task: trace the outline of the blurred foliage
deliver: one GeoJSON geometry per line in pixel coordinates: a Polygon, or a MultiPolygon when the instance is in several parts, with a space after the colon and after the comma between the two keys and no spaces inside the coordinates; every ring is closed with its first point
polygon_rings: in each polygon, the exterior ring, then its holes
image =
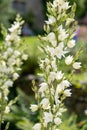
{"type": "Polygon", "coordinates": [[[75,2],[77,6],[76,9],[76,17],[77,19],[83,17],[87,12],[87,0],[69,0],[71,5],[75,2]]]}
{"type": "Polygon", "coordinates": [[[63,122],[61,126],[60,125],[60,130],[78,130],[76,120],[77,120],[77,116],[73,113],[72,115],[67,114],[69,113],[64,113],[62,120],[63,122]]]}
{"type": "Polygon", "coordinates": [[[83,42],[83,41],[78,39],[77,43],[76,41],[76,47],[73,49],[73,53],[77,52],[79,49],[79,59],[82,63],[82,72],[86,72],[87,70],[87,59],[86,61],[87,57],[87,54],[86,56],[87,50],[87,42],[83,42]]]}
{"type": "Polygon", "coordinates": [[[76,84],[76,88],[81,88],[86,91],[84,92],[87,92],[87,78],[86,80],[87,74],[87,59],[86,61],[87,57],[87,54],[86,56],[87,50],[87,43],[79,40],[76,42],[76,46],[72,51],[73,54],[74,52],[74,55],[77,51],[79,56],[78,59],[80,62],[81,60],[82,66],[81,70],[75,71],[74,75],[72,76],[72,80],[73,84],[76,84]]]}
{"type": "Polygon", "coordinates": [[[12,19],[12,15],[13,16],[15,12],[12,7],[12,0],[0,0],[0,39],[3,39],[3,36],[1,32],[2,28],[2,24],[6,27],[8,27],[11,19],[12,19]]]}
{"type": "Polygon", "coordinates": [[[80,116],[82,117],[75,115],[77,114],[73,113],[72,114],[67,111],[67,112],[64,113],[62,119],[63,122],[61,126],[60,125],[60,130],[86,130],[87,128],[87,116],[83,115],[80,116]]]}
{"type": "Polygon", "coordinates": [[[0,0],[0,23],[2,23],[7,26],[9,24],[9,20],[10,20],[14,12],[12,8],[12,0],[0,0]]]}
{"type": "Polygon", "coordinates": [[[35,17],[33,13],[32,12],[28,12],[28,13],[22,16],[25,22],[28,23],[29,27],[33,28],[32,27],[34,22],[35,17]]]}
{"type": "Polygon", "coordinates": [[[27,49],[26,52],[29,56],[27,62],[26,60],[22,68],[22,75],[33,74],[34,74],[38,71],[39,67],[38,61],[40,57],[41,58],[43,54],[41,53],[39,49],[40,44],[40,40],[39,42],[38,37],[24,37],[23,40],[24,40],[24,44],[25,44],[27,49]]]}

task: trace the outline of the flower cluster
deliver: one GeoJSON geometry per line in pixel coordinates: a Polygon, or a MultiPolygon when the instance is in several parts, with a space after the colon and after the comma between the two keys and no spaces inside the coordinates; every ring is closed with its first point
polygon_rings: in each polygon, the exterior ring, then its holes
{"type": "Polygon", "coordinates": [[[0,122],[2,122],[3,118],[3,116],[4,114],[9,112],[10,111],[9,106],[10,108],[11,103],[8,103],[8,101],[9,87],[11,87],[12,86],[14,81],[19,77],[19,74],[18,74],[21,69],[21,67],[23,60],[27,60],[27,54],[24,53],[24,49],[21,49],[21,38],[20,40],[21,29],[23,22],[20,17],[21,16],[17,16],[16,20],[12,26],[12,27],[7,30],[9,31],[6,35],[4,43],[0,46],[0,122]]]}
{"type": "Polygon", "coordinates": [[[41,40],[43,44],[42,49],[46,55],[45,54],[45,58],[41,59],[40,63],[40,67],[43,73],[44,81],[39,85],[40,87],[38,91],[38,104],[32,104],[30,108],[32,111],[33,112],[37,111],[39,108],[40,112],[40,123],[35,124],[33,128],[35,130],[58,130],[59,126],[62,122],[61,117],[62,113],[65,111],[63,101],[64,101],[66,97],[70,97],[71,93],[69,88],[71,84],[66,77],[64,72],[60,69],[61,67],[59,65],[62,60],[64,60],[64,64],[67,66],[72,66],[74,70],[75,69],[80,69],[82,63],[78,62],[77,63],[77,59],[73,57],[75,56],[70,55],[71,48],[72,49],[75,45],[75,40],[73,39],[75,30],[76,29],[74,26],[75,21],[74,17],[75,5],[71,6],[69,6],[69,2],[68,2],[64,0],[54,0],[53,3],[50,3],[50,1],[47,5],[48,9],[48,21],[45,21],[44,31],[46,32],[44,37],[40,37],[40,41],[41,40]]]}

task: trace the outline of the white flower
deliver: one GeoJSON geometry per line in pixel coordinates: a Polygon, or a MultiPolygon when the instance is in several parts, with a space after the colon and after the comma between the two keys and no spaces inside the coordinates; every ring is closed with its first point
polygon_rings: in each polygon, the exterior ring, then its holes
{"type": "Polygon", "coordinates": [[[6,114],[10,112],[10,110],[9,106],[6,106],[5,111],[6,114]]]}
{"type": "Polygon", "coordinates": [[[85,112],[84,113],[87,115],[87,109],[83,111],[85,112]]]}
{"type": "Polygon", "coordinates": [[[48,58],[45,58],[44,63],[45,61],[46,65],[49,65],[50,61],[48,58]]]}
{"type": "Polygon", "coordinates": [[[27,54],[23,54],[22,57],[23,60],[27,60],[28,56],[27,54]]]}
{"type": "Polygon", "coordinates": [[[40,87],[38,92],[43,94],[48,88],[47,83],[44,82],[40,84],[40,87]]]}
{"type": "Polygon", "coordinates": [[[72,84],[67,80],[63,80],[61,83],[62,86],[68,87],[72,84]]]}
{"type": "Polygon", "coordinates": [[[65,87],[65,86],[60,83],[60,84],[57,85],[56,92],[55,94],[58,95],[60,93],[62,93],[65,87]]]}
{"type": "Polygon", "coordinates": [[[57,72],[56,77],[57,80],[61,80],[62,79],[64,74],[63,75],[62,71],[58,71],[60,72],[57,72]]]}
{"type": "Polygon", "coordinates": [[[53,5],[53,7],[57,7],[58,5],[58,12],[61,13],[62,13],[62,9],[63,11],[66,10],[70,8],[69,3],[70,2],[64,2],[64,0],[54,0],[53,5]]]}
{"type": "Polygon", "coordinates": [[[60,5],[58,4],[63,5],[64,4],[64,0],[54,0],[53,3],[55,6],[60,5]]]}
{"type": "Polygon", "coordinates": [[[4,52],[3,56],[6,60],[8,57],[8,53],[6,52],[4,52]]]}
{"type": "Polygon", "coordinates": [[[9,93],[8,87],[4,87],[3,89],[4,93],[3,91],[5,100],[8,100],[8,97],[7,96],[9,93]]]}
{"type": "Polygon", "coordinates": [[[17,50],[15,50],[14,53],[15,56],[20,56],[22,54],[17,50]]]}
{"type": "Polygon", "coordinates": [[[65,97],[66,96],[70,96],[71,95],[70,90],[66,89],[68,90],[64,90],[67,86],[68,87],[71,85],[69,81],[65,80],[64,80],[59,84],[58,84],[56,89],[55,96],[55,102],[57,105],[60,104],[61,101],[59,99],[59,94],[62,93],[63,93],[63,90],[64,92],[65,97]]]}
{"type": "Polygon", "coordinates": [[[44,118],[43,116],[44,122],[44,126],[47,127],[47,125],[50,121],[51,123],[53,119],[53,116],[51,112],[44,112],[44,118]]]}
{"type": "Polygon", "coordinates": [[[51,63],[52,67],[54,71],[58,71],[57,70],[56,58],[54,58],[51,63]]]}
{"type": "Polygon", "coordinates": [[[53,24],[57,21],[56,20],[54,16],[50,16],[48,20],[48,21],[45,22],[48,24],[53,24]]]}
{"type": "Polygon", "coordinates": [[[52,73],[51,71],[48,77],[48,82],[50,83],[54,81],[56,76],[56,73],[52,71],[52,73]]]}
{"type": "Polygon", "coordinates": [[[75,45],[75,40],[70,40],[67,44],[67,45],[69,48],[73,48],[75,45]]]}
{"type": "Polygon", "coordinates": [[[53,2],[53,6],[54,8],[58,6],[58,12],[61,13],[62,13],[62,10],[66,10],[70,8],[69,3],[70,2],[64,2],[64,0],[54,0],[53,2]]]}
{"type": "Polygon", "coordinates": [[[47,39],[52,45],[53,46],[55,47],[57,44],[56,38],[54,33],[52,32],[50,32],[47,37],[47,39]]]}
{"type": "Polygon", "coordinates": [[[36,123],[33,127],[33,130],[41,130],[41,124],[40,123],[36,123]]]}
{"type": "Polygon", "coordinates": [[[62,4],[62,9],[66,10],[70,8],[72,6],[69,6],[69,2],[64,2],[63,6],[62,4]]]}
{"type": "Polygon", "coordinates": [[[69,65],[71,64],[73,60],[73,56],[70,56],[70,55],[65,58],[65,62],[68,66],[69,65]]]}
{"type": "Polygon", "coordinates": [[[7,80],[5,83],[5,85],[10,87],[11,85],[12,87],[13,83],[11,80],[7,80]]]}
{"type": "Polygon", "coordinates": [[[6,68],[6,62],[5,61],[1,61],[2,66],[5,66],[6,68]]]}
{"type": "Polygon", "coordinates": [[[34,112],[38,110],[38,105],[34,104],[32,104],[30,108],[32,112],[34,112]]]}
{"type": "Polygon", "coordinates": [[[10,33],[11,32],[14,32],[19,29],[20,25],[20,23],[19,22],[15,22],[15,24],[13,24],[11,28],[9,28],[10,33]]]}
{"type": "Polygon", "coordinates": [[[46,65],[46,71],[49,72],[51,67],[49,64],[47,67],[46,65]]]}
{"type": "Polygon", "coordinates": [[[19,74],[18,73],[14,73],[13,75],[13,79],[16,80],[19,76],[19,74]]]}
{"type": "Polygon", "coordinates": [[[81,67],[81,62],[76,62],[74,63],[73,64],[73,68],[76,69],[80,69],[81,67]]]}
{"type": "Polygon", "coordinates": [[[8,57],[8,64],[9,66],[12,65],[12,67],[15,63],[16,62],[14,57],[12,55],[9,59],[8,57]]]}
{"type": "Polygon", "coordinates": [[[66,108],[61,107],[60,109],[59,107],[59,111],[63,113],[64,112],[66,111],[66,108]]]}
{"type": "Polygon", "coordinates": [[[56,94],[62,93],[66,87],[69,87],[71,85],[69,81],[65,80],[63,80],[59,85],[58,83],[56,90],[56,94]]]}
{"type": "Polygon", "coordinates": [[[11,37],[9,34],[7,35],[5,40],[8,41],[10,41],[11,37]]]}
{"type": "Polygon", "coordinates": [[[59,117],[55,117],[57,118],[54,118],[54,122],[56,125],[60,125],[62,122],[60,118],[59,117]]]}
{"type": "Polygon", "coordinates": [[[7,35],[5,40],[7,41],[5,42],[11,42],[15,41],[16,43],[20,41],[20,37],[14,33],[15,34],[12,33],[7,35]]]}
{"type": "Polygon", "coordinates": [[[15,62],[16,65],[18,66],[22,65],[20,64],[22,63],[20,58],[17,58],[15,62]]]}
{"type": "Polygon", "coordinates": [[[68,34],[67,35],[65,31],[62,31],[58,36],[58,40],[61,41],[63,41],[67,38],[68,34]]]}
{"type": "Polygon", "coordinates": [[[10,46],[7,50],[7,53],[10,54],[14,51],[13,50],[10,46]]]}
{"type": "Polygon", "coordinates": [[[39,65],[42,70],[44,67],[44,61],[42,60],[40,60],[40,65],[39,65]]]}
{"type": "Polygon", "coordinates": [[[49,64],[47,67],[46,65],[46,70],[48,73],[51,67],[49,64]]]}
{"type": "Polygon", "coordinates": [[[54,57],[55,53],[54,54],[55,50],[53,47],[51,47],[47,46],[46,50],[49,54],[50,52],[51,57],[54,57]]]}
{"type": "Polygon", "coordinates": [[[50,103],[48,98],[43,98],[45,99],[42,99],[41,103],[40,103],[43,109],[49,109],[50,107],[50,103]]]}
{"type": "Polygon", "coordinates": [[[55,97],[54,95],[56,105],[57,105],[58,107],[61,102],[59,99],[59,96],[57,90],[55,93],[55,97]]]}
{"type": "Polygon", "coordinates": [[[59,110],[56,114],[58,116],[62,116],[62,114],[59,110]]]}
{"type": "Polygon", "coordinates": [[[64,94],[66,97],[70,97],[71,95],[71,91],[70,93],[71,89],[66,89],[65,91],[64,89],[64,94]]]}
{"type": "Polygon", "coordinates": [[[61,24],[58,28],[59,33],[58,35],[58,39],[59,41],[63,41],[68,37],[68,33],[67,35],[65,29],[64,30],[61,24]]]}
{"type": "MultiPolygon", "coordinates": [[[[66,51],[62,50],[64,49],[64,43],[63,42],[59,43],[59,44],[54,50],[54,52],[53,52],[56,57],[60,59],[62,58],[63,55],[63,58],[65,53],[66,55],[66,51]]],[[[52,53],[52,52],[51,51],[51,53],[52,53]]]]}

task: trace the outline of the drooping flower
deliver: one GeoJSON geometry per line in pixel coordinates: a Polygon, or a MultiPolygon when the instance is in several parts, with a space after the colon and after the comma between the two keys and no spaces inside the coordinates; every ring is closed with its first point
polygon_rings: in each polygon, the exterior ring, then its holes
{"type": "Polygon", "coordinates": [[[44,82],[40,84],[40,87],[38,91],[41,95],[42,93],[42,97],[44,97],[44,93],[47,91],[48,87],[47,83],[44,82]]]}
{"type": "Polygon", "coordinates": [[[73,40],[70,40],[67,44],[67,45],[69,48],[73,48],[75,45],[75,40],[71,39],[73,40]]]}
{"type": "Polygon", "coordinates": [[[54,16],[50,16],[48,21],[44,21],[48,24],[53,24],[57,21],[56,20],[54,16]]]}
{"type": "Polygon", "coordinates": [[[56,80],[61,80],[63,77],[64,73],[61,72],[63,71],[59,71],[58,73],[57,71],[56,78],[55,76],[56,80]]]}
{"type": "Polygon", "coordinates": [[[74,63],[73,64],[73,68],[76,69],[80,69],[81,67],[81,62],[76,62],[74,63]]]}
{"type": "Polygon", "coordinates": [[[43,98],[40,104],[41,104],[42,108],[45,109],[45,110],[50,108],[50,103],[48,98],[43,98]]]}
{"type": "Polygon", "coordinates": [[[66,97],[70,97],[71,95],[71,91],[70,93],[71,90],[70,89],[66,89],[65,91],[64,89],[64,94],[66,97]]]}
{"type": "Polygon", "coordinates": [[[59,117],[55,117],[57,118],[54,118],[54,122],[56,125],[60,125],[62,122],[60,118],[59,117]]]}
{"type": "Polygon", "coordinates": [[[38,110],[38,105],[34,104],[33,105],[32,103],[30,108],[32,112],[34,112],[38,110]]]}
{"type": "Polygon", "coordinates": [[[70,55],[65,58],[65,62],[68,66],[69,65],[71,64],[73,60],[73,56],[70,56],[70,55]]]}
{"type": "Polygon", "coordinates": [[[36,123],[33,127],[33,130],[41,130],[41,124],[40,123],[36,123]]]}
{"type": "Polygon", "coordinates": [[[53,119],[53,116],[51,112],[44,112],[44,118],[43,116],[44,122],[44,126],[47,127],[47,125],[50,121],[51,123],[53,119]]]}
{"type": "Polygon", "coordinates": [[[53,47],[56,47],[57,43],[55,34],[52,32],[50,32],[47,37],[47,40],[51,43],[53,47]]]}

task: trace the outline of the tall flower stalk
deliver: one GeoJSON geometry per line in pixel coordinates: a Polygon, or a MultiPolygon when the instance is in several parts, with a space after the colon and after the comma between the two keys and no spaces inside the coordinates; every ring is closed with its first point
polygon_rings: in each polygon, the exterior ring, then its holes
{"type": "Polygon", "coordinates": [[[4,115],[10,111],[10,106],[12,105],[12,101],[10,102],[8,102],[9,88],[13,86],[13,82],[19,77],[19,71],[21,70],[21,66],[23,62],[23,60],[26,60],[27,58],[27,54],[25,54],[21,41],[20,37],[21,31],[22,26],[23,22],[19,15],[18,15],[15,22],[14,23],[11,27],[11,28],[8,29],[8,32],[5,31],[5,40],[0,47],[0,125],[3,121],[3,119],[4,115]]]}
{"type": "Polygon", "coordinates": [[[76,23],[74,18],[75,8],[75,4],[71,7],[67,1],[65,0],[54,0],[53,3],[47,3],[48,12],[47,17],[48,15],[48,20],[46,21],[44,26],[45,36],[41,37],[40,38],[40,39],[43,44],[41,47],[45,55],[45,58],[41,59],[40,62],[40,68],[41,68],[44,79],[44,81],[39,85],[40,87],[38,91],[36,91],[36,98],[38,101],[38,103],[36,104],[32,104],[30,108],[32,111],[33,112],[37,111],[38,109],[40,112],[40,122],[35,124],[33,127],[34,130],[59,130],[59,126],[62,122],[62,121],[61,117],[63,112],[65,111],[64,104],[65,103],[63,103],[66,98],[71,96],[71,89],[69,88],[71,85],[71,84],[68,78],[61,68],[61,64],[63,61],[64,66],[70,67],[68,66],[70,66],[74,69],[80,69],[81,65],[81,63],[77,61],[77,58],[70,54],[71,49],[75,46],[75,41],[73,38],[75,35],[76,27],[76,23]]]}

